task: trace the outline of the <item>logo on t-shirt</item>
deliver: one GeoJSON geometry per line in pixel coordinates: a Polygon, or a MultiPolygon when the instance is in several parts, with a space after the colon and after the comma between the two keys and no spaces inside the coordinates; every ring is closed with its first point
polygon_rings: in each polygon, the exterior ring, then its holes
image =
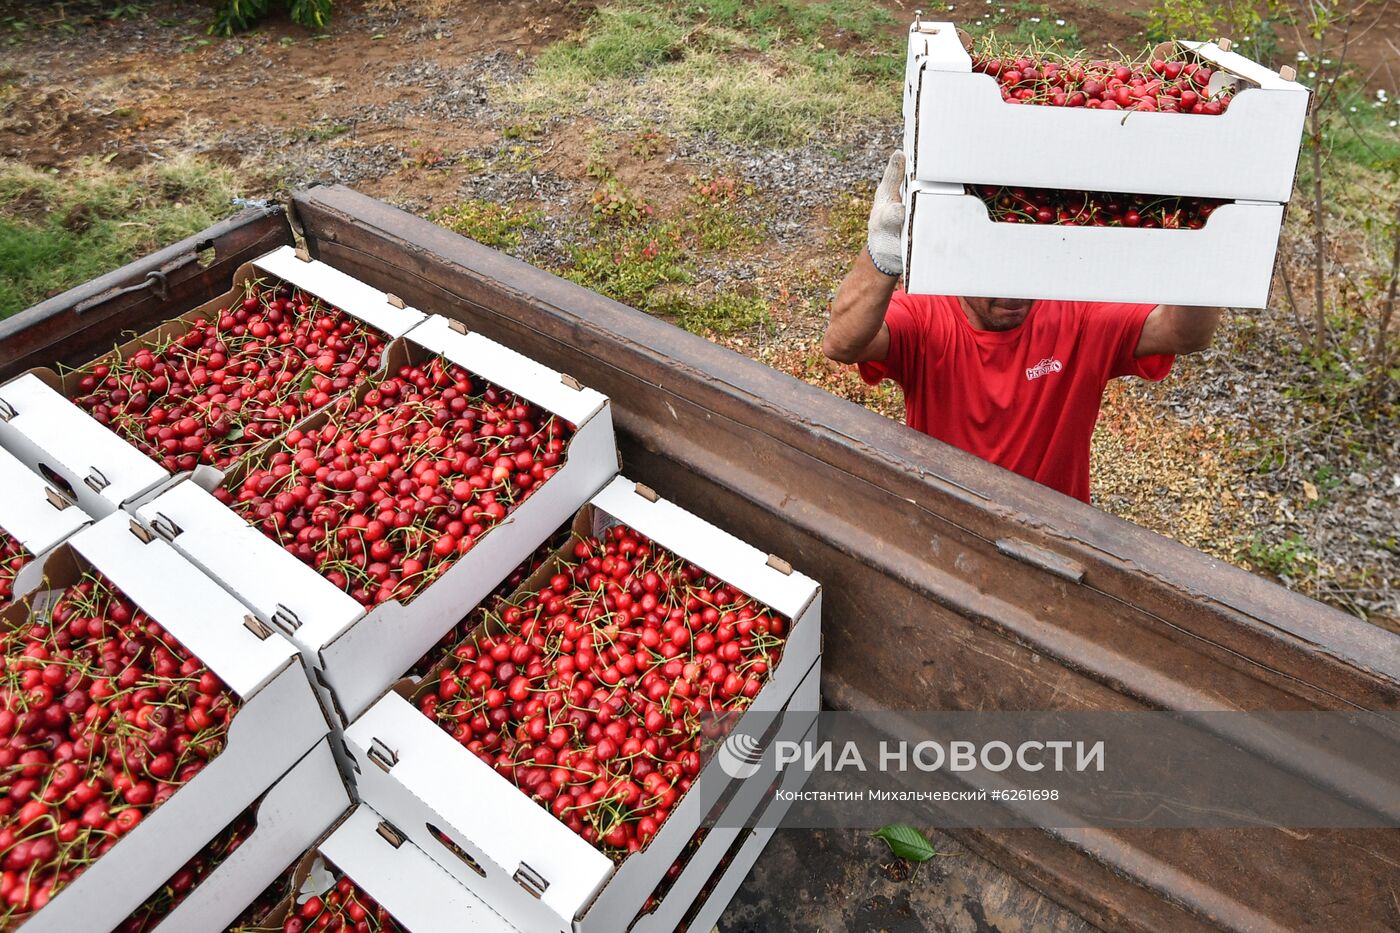
{"type": "Polygon", "coordinates": [[[1026,377],[1028,381],[1053,373],[1059,373],[1063,368],[1063,364],[1057,359],[1051,358],[1047,358],[1042,360],[1034,366],[1026,369],[1026,377]]]}

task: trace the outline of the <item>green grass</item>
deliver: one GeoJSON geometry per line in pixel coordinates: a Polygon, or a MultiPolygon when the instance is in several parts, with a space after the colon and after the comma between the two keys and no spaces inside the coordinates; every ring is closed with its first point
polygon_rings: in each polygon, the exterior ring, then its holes
{"type": "Polygon", "coordinates": [[[770,0],[751,5],[728,0],[657,3],[616,4],[600,7],[579,33],[542,51],[528,80],[500,88],[502,98],[517,104],[527,116],[589,106],[614,119],[652,122],[658,106],[671,132],[712,134],[740,144],[789,148],[813,139],[833,139],[852,126],[897,120],[904,46],[893,31],[893,14],[869,0],[830,0],[808,4],[793,0],[770,0]],[[842,50],[826,46],[840,35],[842,50]]]}
{"type": "Polygon", "coordinates": [[[1400,105],[1393,98],[1382,102],[1355,89],[1349,89],[1337,95],[1334,103],[1335,115],[1325,136],[1332,157],[1343,159],[1365,168],[1400,176],[1400,105]]]}
{"type": "Polygon", "coordinates": [[[58,174],[41,172],[13,162],[0,161],[0,317],[6,316],[196,232],[233,212],[229,200],[237,190],[231,171],[186,157],[171,162],[129,170],[88,163],[58,174]]]}
{"type": "Polygon", "coordinates": [[[897,20],[888,9],[865,0],[827,0],[823,2],[802,2],[798,0],[759,0],[753,3],[742,0],[694,0],[676,5],[678,13],[693,22],[701,22],[740,33],[757,48],[767,50],[785,38],[808,42],[833,39],[837,33],[871,38],[892,28],[897,20]]]}
{"type": "Polygon", "coordinates": [[[519,247],[523,241],[523,231],[529,229],[538,230],[542,228],[543,212],[498,204],[480,199],[469,199],[435,213],[429,218],[437,223],[487,246],[508,251],[519,247]]]}
{"type": "Polygon", "coordinates": [[[899,86],[896,80],[874,81],[855,55],[800,49],[774,52],[765,60],[736,61],[715,52],[692,53],[682,62],[671,63],[653,70],[645,87],[648,96],[667,102],[674,123],[682,132],[711,133],[737,144],[789,148],[816,139],[836,139],[850,126],[895,120],[899,113],[899,86]]]}
{"type": "Polygon", "coordinates": [[[855,254],[866,244],[868,230],[867,226],[873,195],[873,185],[866,183],[850,194],[842,195],[829,209],[828,222],[831,244],[846,253],[855,254]]]}
{"type": "Polygon", "coordinates": [[[1248,550],[1248,557],[1255,566],[1281,577],[1294,578],[1316,574],[1317,562],[1308,544],[1296,533],[1277,543],[1268,543],[1261,533],[1256,533],[1248,550]]]}
{"type": "Polygon", "coordinates": [[[574,79],[594,80],[632,76],[679,54],[687,37],[687,28],[660,7],[648,4],[636,8],[604,7],[597,10],[580,39],[555,43],[541,52],[536,63],[537,70],[563,73],[574,79]]]}
{"type": "Polygon", "coordinates": [[[747,220],[738,206],[754,196],[754,191],[727,176],[691,177],[692,192],[674,217],[660,218],[649,204],[617,178],[607,163],[597,158],[589,165],[589,174],[599,179],[586,229],[580,232],[582,241],[572,248],[568,262],[556,271],[564,277],[631,306],[675,321],[679,326],[699,334],[727,334],[767,326],[771,321],[766,301],[727,292],[701,301],[688,291],[701,261],[760,242],[762,231],[747,220]]]}
{"type": "Polygon", "coordinates": [[[677,224],[673,222],[632,225],[619,228],[598,230],[595,237],[572,249],[569,264],[559,272],[563,276],[614,299],[642,310],[653,310],[660,290],[665,286],[690,282],[691,274],[677,224]]]}
{"type": "Polygon", "coordinates": [[[1068,17],[1066,6],[1052,6],[1026,0],[995,0],[989,5],[965,1],[952,3],[952,10],[944,3],[935,2],[923,8],[925,20],[951,19],[981,44],[990,42],[997,47],[1018,51],[1040,49],[1051,49],[1068,53],[1078,51],[1082,46],[1079,30],[1068,17]]]}
{"type": "Polygon", "coordinates": [[[710,334],[724,335],[771,326],[768,303],[762,299],[726,292],[706,301],[695,301],[685,297],[670,297],[657,307],[657,313],[673,318],[676,324],[690,332],[703,335],[710,334]]]}

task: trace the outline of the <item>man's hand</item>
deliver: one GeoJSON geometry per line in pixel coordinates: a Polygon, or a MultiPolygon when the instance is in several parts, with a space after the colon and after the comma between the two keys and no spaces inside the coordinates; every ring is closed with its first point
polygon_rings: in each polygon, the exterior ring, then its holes
{"type": "Polygon", "coordinates": [[[901,246],[901,238],[905,215],[900,189],[903,181],[905,162],[902,151],[891,154],[883,177],[874,195],[871,212],[869,216],[867,250],[876,268],[887,276],[898,277],[903,274],[903,254],[901,246]]]}
{"type": "Polygon", "coordinates": [[[830,305],[830,319],[822,344],[824,354],[833,361],[849,363],[884,360],[888,354],[890,342],[885,316],[893,291],[903,270],[901,240],[904,212],[900,191],[904,169],[903,153],[896,152],[891,157],[875,194],[868,225],[867,249],[856,259],[830,305]]]}

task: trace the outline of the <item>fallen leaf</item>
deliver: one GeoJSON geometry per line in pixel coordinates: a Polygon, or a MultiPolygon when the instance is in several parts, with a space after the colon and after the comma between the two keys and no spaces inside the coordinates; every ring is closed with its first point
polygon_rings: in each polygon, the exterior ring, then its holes
{"type": "Polygon", "coordinates": [[[1302,483],[1305,496],[1309,501],[1316,501],[1319,497],[1319,492],[1315,485],[1309,481],[1305,480],[1302,483]]]}

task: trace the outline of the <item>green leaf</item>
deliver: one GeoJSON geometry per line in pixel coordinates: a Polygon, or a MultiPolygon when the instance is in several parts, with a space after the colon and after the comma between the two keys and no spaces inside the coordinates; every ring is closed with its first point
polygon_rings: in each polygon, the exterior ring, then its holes
{"type": "Polygon", "coordinates": [[[938,854],[932,843],[921,833],[912,827],[904,824],[890,824],[873,833],[874,837],[884,840],[896,857],[920,863],[927,861],[938,854]]]}

